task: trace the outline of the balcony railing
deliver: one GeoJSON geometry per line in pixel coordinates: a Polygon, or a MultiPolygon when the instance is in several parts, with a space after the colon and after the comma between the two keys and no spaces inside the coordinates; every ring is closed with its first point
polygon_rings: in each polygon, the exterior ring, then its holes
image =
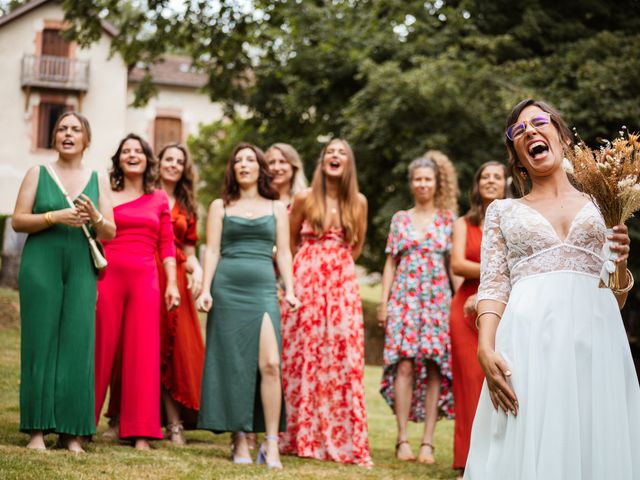
{"type": "Polygon", "coordinates": [[[21,79],[21,85],[24,87],[38,87],[79,91],[84,91],[88,90],[89,82],[89,61],[72,59],[66,57],[25,55],[22,60],[21,79]]]}

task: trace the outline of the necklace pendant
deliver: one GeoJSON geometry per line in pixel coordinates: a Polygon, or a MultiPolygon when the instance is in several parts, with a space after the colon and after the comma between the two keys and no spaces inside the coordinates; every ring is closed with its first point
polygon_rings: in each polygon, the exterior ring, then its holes
{"type": "Polygon", "coordinates": [[[337,214],[337,210],[334,206],[331,210],[332,215],[333,214],[337,214]]]}
{"type": "Polygon", "coordinates": [[[253,212],[245,212],[245,216],[248,218],[252,218],[253,216],[253,212]]]}

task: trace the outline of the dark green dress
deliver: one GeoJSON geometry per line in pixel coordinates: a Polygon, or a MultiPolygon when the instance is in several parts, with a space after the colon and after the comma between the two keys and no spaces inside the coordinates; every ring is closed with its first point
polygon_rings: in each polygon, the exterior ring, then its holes
{"type": "MultiPolygon", "coordinates": [[[[260,332],[264,313],[269,314],[278,340],[279,349],[281,344],[279,306],[276,293],[276,280],[272,257],[276,234],[276,218],[272,215],[249,219],[224,214],[221,243],[221,257],[217,266],[212,286],[213,307],[208,316],[206,338],[206,349],[198,427],[216,432],[232,431],[261,432],[265,430],[263,411],[260,396],[260,378],[258,366],[260,332]]],[[[284,401],[280,419],[280,432],[285,430],[284,401]]]]}
{"type": "MultiPolygon", "coordinates": [[[[40,430],[75,435],[90,435],[95,433],[94,414],[94,347],[96,288],[96,278],[87,241],[81,229],[60,225],[56,225],[28,236],[22,255],[19,278],[21,326],[20,431],[40,430]]],[[[37,214],[69,207],[66,200],[44,166],[41,166],[33,210],[37,214]]],[[[83,192],[97,205],[99,194],[97,173],[93,172],[83,192]]]]}

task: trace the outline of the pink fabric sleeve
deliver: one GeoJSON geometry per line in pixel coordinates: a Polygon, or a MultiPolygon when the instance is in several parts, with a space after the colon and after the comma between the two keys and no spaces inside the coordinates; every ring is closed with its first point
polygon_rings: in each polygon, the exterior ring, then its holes
{"type": "Polygon", "coordinates": [[[453,227],[455,220],[455,216],[453,212],[446,210],[443,215],[445,224],[445,230],[446,240],[445,251],[450,252],[452,248],[452,243],[453,227]]]}
{"type": "Polygon", "coordinates": [[[401,212],[396,212],[393,216],[391,222],[385,250],[385,254],[390,254],[394,257],[397,257],[400,252],[400,222],[401,222],[400,218],[401,212]]]}
{"type": "Polygon", "coordinates": [[[156,190],[156,193],[159,197],[159,211],[160,223],[158,243],[158,250],[161,260],[171,257],[175,258],[176,254],[172,224],[168,198],[165,192],[161,190],[156,190]]]}

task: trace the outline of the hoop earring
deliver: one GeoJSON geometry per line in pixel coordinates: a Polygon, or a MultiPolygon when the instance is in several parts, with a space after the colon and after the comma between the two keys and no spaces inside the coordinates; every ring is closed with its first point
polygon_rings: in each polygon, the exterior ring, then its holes
{"type": "Polygon", "coordinates": [[[519,170],[519,175],[525,180],[527,179],[528,175],[526,169],[523,167],[522,166],[519,170]]]}

